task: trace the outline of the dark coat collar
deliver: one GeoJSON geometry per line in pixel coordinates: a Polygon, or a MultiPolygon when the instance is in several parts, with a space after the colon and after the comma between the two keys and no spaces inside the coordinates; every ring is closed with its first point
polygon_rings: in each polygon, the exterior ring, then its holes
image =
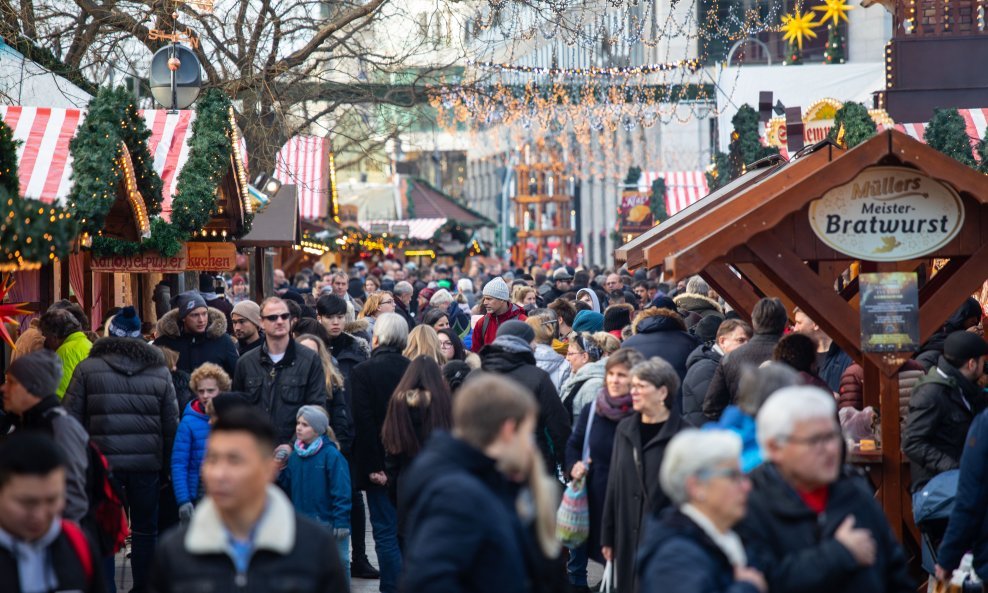
{"type": "MultiPolygon", "coordinates": [[[[644,449],[649,449],[660,444],[666,443],[685,426],[682,417],[672,412],[670,416],[656,435],[645,445],[644,449]]],[[[637,445],[641,439],[640,420],[641,416],[638,412],[621,421],[617,429],[618,433],[629,439],[632,443],[637,445]]]]}

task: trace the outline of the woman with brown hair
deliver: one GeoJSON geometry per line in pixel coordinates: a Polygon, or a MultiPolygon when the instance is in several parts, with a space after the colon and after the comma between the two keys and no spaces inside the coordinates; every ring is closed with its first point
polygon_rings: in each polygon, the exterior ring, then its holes
{"type": "MultiPolygon", "coordinates": [[[[452,425],[452,398],[439,366],[432,357],[422,355],[413,359],[389,401],[381,433],[382,443],[385,448],[387,481],[391,498],[396,505],[400,494],[400,485],[403,474],[434,430],[449,430],[452,425]]],[[[404,520],[400,512],[398,518],[398,531],[399,545],[403,548],[404,520]]]]}
{"type": "Polygon", "coordinates": [[[420,356],[427,356],[440,365],[445,364],[446,359],[442,352],[437,332],[431,327],[427,325],[418,325],[409,332],[407,345],[403,352],[403,356],[409,360],[413,360],[420,356]]]}
{"type": "Polygon", "coordinates": [[[338,442],[341,450],[345,455],[349,456],[353,438],[353,432],[351,415],[346,405],[344,393],[344,377],[334,363],[331,354],[322,339],[314,334],[301,334],[295,338],[297,343],[316,352],[320,358],[326,379],[325,387],[327,396],[327,401],[325,407],[329,414],[331,426],[338,442]]]}

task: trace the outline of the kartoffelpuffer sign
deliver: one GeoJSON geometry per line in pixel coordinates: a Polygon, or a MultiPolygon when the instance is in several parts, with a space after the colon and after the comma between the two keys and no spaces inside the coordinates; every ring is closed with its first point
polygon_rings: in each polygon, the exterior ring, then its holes
{"type": "Polygon", "coordinates": [[[964,208],[960,197],[954,189],[913,169],[898,167],[871,167],[862,172],[850,182],[827,191],[821,198],[809,204],[809,221],[816,235],[826,244],[836,250],[857,259],[871,261],[899,261],[912,259],[933,253],[947,244],[959,233],[964,221],[964,208]]]}

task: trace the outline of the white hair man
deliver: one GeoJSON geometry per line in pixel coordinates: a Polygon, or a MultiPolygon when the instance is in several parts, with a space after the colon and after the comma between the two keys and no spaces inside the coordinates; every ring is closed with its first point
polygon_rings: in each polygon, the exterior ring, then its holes
{"type": "Polygon", "coordinates": [[[816,387],[784,387],[767,399],[757,415],[757,434],[766,462],[750,473],[753,486],[747,515],[738,529],[746,542],[764,552],[769,589],[774,592],[838,591],[853,593],[878,590],[903,593],[916,589],[907,574],[904,552],[892,533],[884,514],[866,485],[841,471],[841,434],[836,417],[836,406],[833,396],[816,387]]]}
{"type": "Polygon", "coordinates": [[[396,307],[395,312],[403,318],[408,326],[409,330],[415,327],[416,323],[410,312],[410,306],[414,292],[414,288],[408,281],[400,281],[395,284],[393,292],[396,307]]]}
{"type": "Polygon", "coordinates": [[[671,591],[756,591],[764,593],[767,587],[763,575],[748,565],[749,555],[740,538],[731,528],[745,515],[747,498],[751,488],[749,479],[740,469],[741,440],[738,436],[729,431],[687,429],[673,437],[666,448],[660,472],[660,485],[675,505],[647,524],[639,555],[641,593],[655,593],[671,591]]]}

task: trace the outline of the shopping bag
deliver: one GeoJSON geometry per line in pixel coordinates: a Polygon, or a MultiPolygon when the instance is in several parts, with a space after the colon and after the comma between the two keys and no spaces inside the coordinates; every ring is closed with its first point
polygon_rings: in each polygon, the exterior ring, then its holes
{"type": "Polygon", "coordinates": [[[585,481],[584,477],[573,481],[567,486],[557,513],[556,535],[560,542],[569,548],[574,548],[586,541],[589,533],[589,511],[585,481]]]}
{"type": "Polygon", "coordinates": [[[605,565],[603,572],[600,590],[601,593],[616,593],[616,585],[613,566],[612,562],[608,560],[605,565]]]}

